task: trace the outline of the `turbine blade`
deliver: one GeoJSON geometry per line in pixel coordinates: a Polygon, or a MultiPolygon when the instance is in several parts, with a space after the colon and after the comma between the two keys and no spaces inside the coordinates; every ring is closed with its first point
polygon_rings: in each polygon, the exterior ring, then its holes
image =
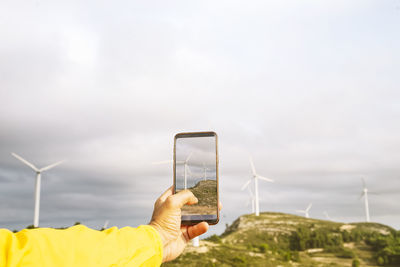
{"type": "Polygon", "coordinates": [[[24,159],[20,156],[14,153],[11,153],[12,155],[13,156],[28,166],[34,170],[34,171],[39,172],[39,169],[38,169],[31,163],[24,159]]]}
{"type": "Polygon", "coordinates": [[[250,178],[241,188],[241,190],[243,190],[250,184],[251,180],[250,178]]]}
{"type": "Polygon", "coordinates": [[[186,159],[185,162],[188,162],[193,154],[193,152],[191,152],[186,159]]]}
{"type": "Polygon", "coordinates": [[[252,157],[248,158],[250,159],[250,163],[253,175],[256,175],[256,172],[252,157]]]}
{"type": "Polygon", "coordinates": [[[359,197],[359,200],[365,195],[364,190],[359,197]]]}
{"type": "Polygon", "coordinates": [[[166,160],[164,161],[152,162],[152,165],[158,165],[171,163],[174,161],[172,160],[166,160]]]}
{"type": "Polygon", "coordinates": [[[306,211],[307,213],[309,211],[312,206],[312,203],[310,203],[307,208],[306,211]]]}
{"type": "Polygon", "coordinates": [[[296,212],[301,213],[307,213],[303,210],[296,210],[296,212]]]}
{"type": "Polygon", "coordinates": [[[61,164],[62,163],[66,161],[64,160],[57,162],[53,164],[52,164],[40,169],[40,172],[48,170],[56,166],[61,164]]]}
{"type": "Polygon", "coordinates": [[[264,180],[270,182],[274,182],[274,180],[272,179],[257,175],[256,176],[256,177],[262,180],[264,180]]]}

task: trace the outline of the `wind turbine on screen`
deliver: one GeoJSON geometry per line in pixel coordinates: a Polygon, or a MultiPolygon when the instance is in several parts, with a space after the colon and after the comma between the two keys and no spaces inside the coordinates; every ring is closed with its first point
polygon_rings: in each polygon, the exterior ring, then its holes
{"type": "Polygon", "coordinates": [[[24,159],[20,156],[14,153],[11,153],[12,155],[23,163],[28,166],[36,172],[35,196],[35,200],[34,215],[33,226],[38,228],[39,222],[40,202],[40,197],[41,177],[41,173],[44,171],[50,170],[52,168],[64,162],[65,161],[60,161],[39,169],[31,163],[24,159]]]}
{"type": "MultiPolygon", "coordinates": [[[[189,172],[191,175],[191,171],[188,165],[188,163],[190,159],[193,154],[193,152],[192,151],[184,161],[176,161],[176,164],[183,164],[184,166],[184,189],[187,189],[187,178],[189,172]]],[[[173,163],[173,160],[168,160],[164,161],[154,162],[151,164],[155,165],[157,165],[164,164],[173,163]]]]}
{"type": "Polygon", "coordinates": [[[207,170],[209,170],[206,166],[206,165],[207,164],[203,163],[204,176],[203,180],[206,181],[207,181],[207,170]]]}
{"type": "Polygon", "coordinates": [[[243,190],[250,185],[250,184],[254,179],[255,193],[255,210],[256,216],[259,216],[259,203],[258,184],[258,179],[259,179],[270,182],[274,182],[274,180],[258,175],[255,169],[253,161],[251,157],[250,158],[250,163],[252,171],[252,177],[242,186],[241,190],[243,190]]]}
{"type": "Polygon", "coordinates": [[[305,210],[296,210],[296,212],[300,213],[304,213],[306,218],[309,218],[309,210],[311,209],[312,205],[312,204],[311,202],[305,210]]]}
{"type": "Polygon", "coordinates": [[[365,203],[365,208],[366,222],[370,222],[369,207],[368,197],[368,193],[371,194],[378,194],[373,192],[368,191],[365,180],[362,176],[361,181],[362,179],[363,188],[362,192],[359,198],[360,200],[363,196],[364,197],[365,203]]]}

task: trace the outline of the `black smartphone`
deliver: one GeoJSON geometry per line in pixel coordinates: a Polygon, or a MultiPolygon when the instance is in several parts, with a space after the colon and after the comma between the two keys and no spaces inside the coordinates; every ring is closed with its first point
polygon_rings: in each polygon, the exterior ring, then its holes
{"type": "Polygon", "coordinates": [[[198,203],[193,205],[185,205],[182,209],[181,219],[182,225],[193,225],[204,221],[211,225],[217,224],[219,220],[219,212],[218,205],[219,201],[218,176],[218,140],[216,132],[190,132],[188,133],[179,133],[175,135],[174,142],[174,193],[187,189],[191,191],[198,199],[198,203]]]}

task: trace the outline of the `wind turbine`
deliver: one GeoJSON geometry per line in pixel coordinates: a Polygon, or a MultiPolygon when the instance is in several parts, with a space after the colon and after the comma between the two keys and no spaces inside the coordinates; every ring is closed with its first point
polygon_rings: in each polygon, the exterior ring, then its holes
{"type": "Polygon", "coordinates": [[[369,208],[368,197],[368,193],[371,194],[376,194],[378,193],[371,192],[367,189],[365,180],[363,177],[361,178],[363,185],[363,189],[361,194],[359,198],[360,200],[363,196],[365,201],[365,206],[366,222],[370,222],[369,208]]]}
{"type": "Polygon", "coordinates": [[[300,213],[304,213],[306,218],[309,218],[309,210],[311,209],[312,205],[312,203],[310,203],[306,209],[307,210],[296,210],[296,212],[300,213]]]}
{"type": "Polygon", "coordinates": [[[255,193],[255,208],[256,216],[259,216],[259,203],[258,184],[258,179],[264,180],[270,182],[274,182],[274,180],[258,175],[256,172],[252,158],[250,156],[250,163],[252,170],[252,177],[242,186],[241,190],[243,190],[247,187],[248,187],[252,180],[253,181],[254,179],[255,193]]]}
{"type": "Polygon", "coordinates": [[[35,196],[35,200],[34,215],[33,226],[38,228],[39,222],[39,217],[40,201],[40,197],[41,177],[41,173],[44,171],[50,170],[52,168],[60,164],[65,161],[60,161],[39,169],[31,163],[24,159],[20,156],[14,153],[11,153],[12,155],[23,163],[28,166],[36,172],[35,196]]]}
{"type": "Polygon", "coordinates": [[[185,165],[184,166],[184,189],[187,189],[187,175],[189,171],[191,173],[190,169],[188,165],[188,163],[193,153],[194,152],[191,152],[186,159],[187,160],[177,162],[177,163],[185,165]]]}
{"type": "MultiPolygon", "coordinates": [[[[176,161],[176,164],[183,164],[184,166],[184,189],[187,189],[187,175],[189,171],[191,175],[191,173],[190,169],[188,165],[188,161],[189,161],[193,153],[194,152],[191,152],[186,159],[187,160],[181,161],[176,161]]],[[[173,163],[173,160],[166,160],[164,161],[154,162],[151,164],[156,165],[164,164],[173,163]]]]}
{"type": "Polygon", "coordinates": [[[209,168],[207,168],[205,163],[203,163],[204,177],[204,181],[207,181],[207,170],[209,170],[209,168]]]}
{"type": "Polygon", "coordinates": [[[198,236],[192,239],[192,245],[195,247],[199,247],[199,236],[198,236]]]}

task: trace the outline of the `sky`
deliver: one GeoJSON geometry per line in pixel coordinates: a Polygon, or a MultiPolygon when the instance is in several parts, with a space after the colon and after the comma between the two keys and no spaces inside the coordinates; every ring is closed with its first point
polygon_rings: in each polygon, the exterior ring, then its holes
{"type": "Polygon", "coordinates": [[[220,195],[223,205],[220,223],[210,229],[209,234],[220,233],[239,216],[251,212],[251,206],[245,206],[250,196],[239,188],[251,177],[249,159],[252,155],[258,174],[276,180],[272,183],[259,181],[260,211],[276,211],[296,214],[295,210],[304,209],[311,203],[310,217],[323,219],[325,210],[334,221],[351,222],[364,221],[364,202],[359,199],[362,189],[361,177],[365,178],[369,190],[380,194],[369,196],[371,220],[400,229],[400,89],[400,0],[337,0],[237,1],[7,1],[0,2],[0,228],[20,229],[32,224],[35,173],[10,155],[14,151],[40,168],[65,158],[64,163],[42,174],[40,226],[47,227],[69,226],[78,221],[91,227],[101,228],[108,219],[110,226],[136,226],[150,222],[154,202],[173,182],[172,165],[153,165],[152,162],[173,159],[173,136],[178,132],[214,131],[219,135],[220,195]]]}

